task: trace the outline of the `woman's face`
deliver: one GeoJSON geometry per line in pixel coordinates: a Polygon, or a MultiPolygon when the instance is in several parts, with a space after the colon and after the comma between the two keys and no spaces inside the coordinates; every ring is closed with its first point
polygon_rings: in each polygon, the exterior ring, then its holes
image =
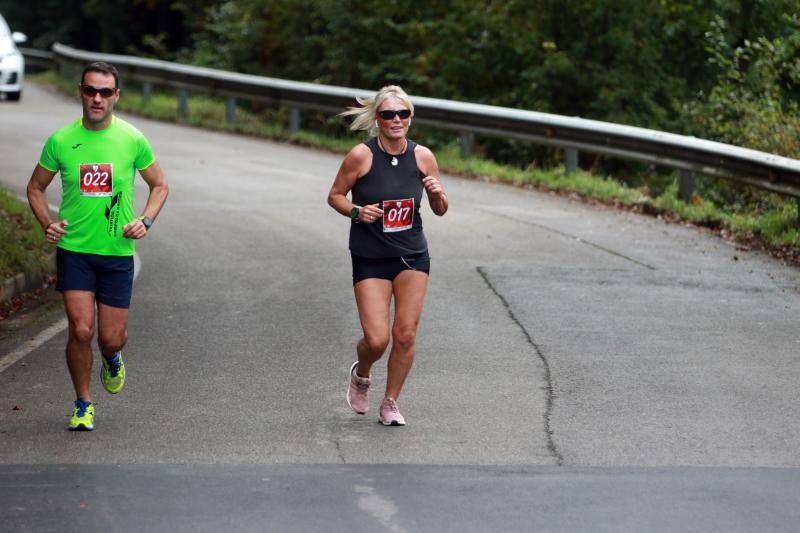
{"type": "Polygon", "coordinates": [[[402,111],[409,112],[408,108],[402,100],[395,98],[386,98],[380,105],[377,111],[377,122],[381,134],[388,139],[397,140],[404,138],[407,134],[408,129],[410,122],[410,117],[402,118],[396,113],[389,113],[392,118],[383,118],[380,112],[402,111]]]}

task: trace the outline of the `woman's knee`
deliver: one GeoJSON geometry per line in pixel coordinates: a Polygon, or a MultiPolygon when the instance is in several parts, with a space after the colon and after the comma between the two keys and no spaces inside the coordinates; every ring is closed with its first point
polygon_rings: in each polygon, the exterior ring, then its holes
{"type": "Polygon", "coordinates": [[[363,342],[366,348],[372,353],[382,354],[386,349],[389,343],[389,338],[388,333],[381,333],[365,332],[363,342]]]}
{"type": "Polygon", "coordinates": [[[392,334],[393,344],[399,348],[404,349],[411,349],[414,347],[416,338],[416,327],[410,326],[396,326],[393,330],[392,334]]]}

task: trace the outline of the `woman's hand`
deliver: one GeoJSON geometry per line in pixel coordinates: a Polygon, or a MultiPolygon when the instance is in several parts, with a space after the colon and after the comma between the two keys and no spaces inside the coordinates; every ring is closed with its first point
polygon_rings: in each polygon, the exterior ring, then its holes
{"type": "Polygon", "coordinates": [[[444,189],[438,176],[430,175],[423,178],[422,182],[427,192],[428,196],[430,200],[438,200],[442,198],[445,194],[444,189]]]}
{"type": "Polygon", "coordinates": [[[363,223],[372,223],[379,219],[382,219],[384,213],[377,203],[375,204],[370,204],[362,207],[359,212],[359,221],[363,223]]]}

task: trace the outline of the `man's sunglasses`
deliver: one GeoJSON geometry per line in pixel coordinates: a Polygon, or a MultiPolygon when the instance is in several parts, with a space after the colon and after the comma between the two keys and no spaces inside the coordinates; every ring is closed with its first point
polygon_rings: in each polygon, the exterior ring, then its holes
{"type": "Polygon", "coordinates": [[[91,98],[95,97],[98,93],[102,98],[110,98],[116,94],[116,89],[110,88],[98,88],[93,86],[87,85],[81,85],[81,90],[84,95],[91,98]]]}
{"type": "Polygon", "coordinates": [[[411,115],[411,111],[407,109],[402,109],[400,110],[387,110],[379,111],[378,114],[383,120],[392,120],[396,115],[401,119],[408,119],[411,115]]]}

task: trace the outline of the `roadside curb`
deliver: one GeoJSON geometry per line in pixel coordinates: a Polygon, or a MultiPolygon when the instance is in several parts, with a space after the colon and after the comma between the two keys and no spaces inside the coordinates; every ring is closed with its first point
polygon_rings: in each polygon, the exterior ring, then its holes
{"type": "Polygon", "coordinates": [[[31,292],[34,290],[42,287],[46,276],[55,274],[56,270],[55,251],[48,258],[47,266],[40,271],[28,273],[19,273],[3,280],[0,284],[0,304],[4,304],[9,302],[14,298],[19,296],[26,292],[31,292]]]}

